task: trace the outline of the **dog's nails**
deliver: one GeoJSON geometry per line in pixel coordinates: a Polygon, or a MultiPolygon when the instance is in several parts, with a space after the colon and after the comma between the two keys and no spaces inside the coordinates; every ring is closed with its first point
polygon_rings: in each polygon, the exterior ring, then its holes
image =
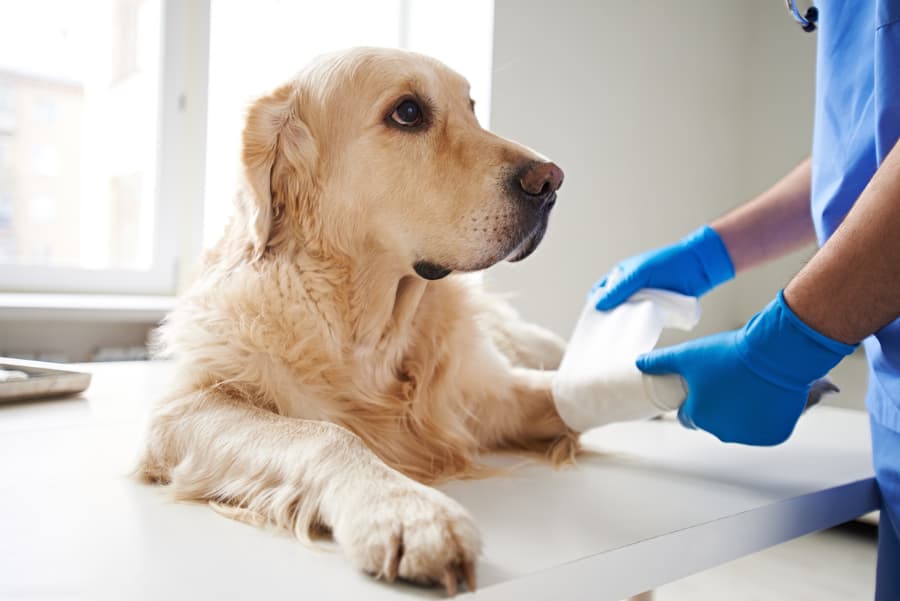
{"type": "Polygon", "coordinates": [[[393,534],[388,544],[388,550],[385,559],[385,563],[382,569],[382,573],[388,582],[392,582],[396,579],[398,572],[399,564],[402,557],[402,542],[400,534],[393,534]]]}
{"type": "Polygon", "coordinates": [[[452,567],[448,566],[444,571],[442,578],[442,583],[447,592],[448,596],[455,596],[457,592],[457,580],[458,576],[452,567]]]}
{"type": "Polygon", "coordinates": [[[467,587],[470,593],[476,591],[476,575],[474,563],[475,562],[467,561],[463,563],[462,568],[467,587]]]}
{"type": "Polygon", "coordinates": [[[812,383],[808,392],[807,402],[804,411],[819,403],[822,398],[828,394],[840,392],[840,390],[832,381],[827,378],[821,378],[812,383]]]}

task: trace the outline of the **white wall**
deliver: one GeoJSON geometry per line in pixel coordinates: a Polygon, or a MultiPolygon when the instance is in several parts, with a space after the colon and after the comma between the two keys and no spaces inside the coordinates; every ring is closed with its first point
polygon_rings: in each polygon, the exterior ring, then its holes
{"type": "MultiPolygon", "coordinates": [[[[782,2],[756,2],[748,0],[752,7],[747,29],[750,39],[746,76],[743,81],[745,89],[744,116],[744,137],[742,145],[741,195],[748,198],[762,190],[810,153],[814,103],[816,34],[804,34],[788,16],[782,2]]],[[[741,276],[737,282],[736,315],[739,322],[743,322],[764,306],[790,279],[815,250],[814,246],[741,276]]]]}
{"type": "MultiPolygon", "coordinates": [[[[514,302],[526,316],[568,337],[589,286],[616,261],[636,252],[672,241],[731,208],[785,171],[806,154],[810,141],[814,41],[793,26],[781,2],[689,0],[675,2],[570,0],[550,3],[533,0],[495,0],[492,130],[535,148],[559,163],[567,175],[546,241],[533,256],[518,265],[502,265],[487,273],[490,288],[515,292],[514,302]]],[[[704,299],[703,333],[736,326],[748,311],[765,303],[797,264],[796,258],[761,275],[722,288],[704,299]]]]}

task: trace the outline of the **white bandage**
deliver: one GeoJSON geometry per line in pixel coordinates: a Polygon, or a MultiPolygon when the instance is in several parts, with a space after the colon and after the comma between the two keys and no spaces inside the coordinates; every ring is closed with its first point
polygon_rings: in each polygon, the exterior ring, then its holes
{"type": "Polygon", "coordinates": [[[602,312],[595,309],[597,294],[592,295],[583,310],[553,382],[553,393],[558,412],[568,426],[577,431],[583,431],[612,422],[646,419],[680,407],[686,397],[686,386],[679,375],[654,376],[643,374],[635,365],[636,358],[654,348],[664,327],[672,327],[684,330],[691,330],[699,322],[700,308],[696,298],[664,290],[643,289],[611,311],[602,312]]]}

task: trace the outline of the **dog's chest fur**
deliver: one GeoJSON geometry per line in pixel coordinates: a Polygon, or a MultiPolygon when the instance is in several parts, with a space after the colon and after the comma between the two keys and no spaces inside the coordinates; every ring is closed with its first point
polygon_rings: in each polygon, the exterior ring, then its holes
{"type": "Polygon", "coordinates": [[[189,293],[162,331],[168,345],[196,375],[199,366],[206,370],[205,382],[227,382],[257,405],[291,417],[329,421],[348,427],[388,463],[417,478],[429,481],[445,473],[465,471],[469,460],[458,449],[476,453],[478,444],[470,431],[464,373],[467,357],[449,349],[462,349],[479,339],[467,286],[450,278],[439,282],[413,281],[360,295],[348,289],[340,274],[327,270],[303,270],[289,263],[275,261],[222,274],[212,267],[189,293]]]}

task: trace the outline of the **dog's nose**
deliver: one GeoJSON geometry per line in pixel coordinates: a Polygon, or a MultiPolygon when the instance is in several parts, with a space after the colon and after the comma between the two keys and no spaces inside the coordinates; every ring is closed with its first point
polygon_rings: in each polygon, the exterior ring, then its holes
{"type": "Polygon", "coordinates": [[[547,202],[560,187],[564,178],[564,173],[555,163],[532,161],[519,174],[519,185],[524,193],[542,205],[547,202]]]}

